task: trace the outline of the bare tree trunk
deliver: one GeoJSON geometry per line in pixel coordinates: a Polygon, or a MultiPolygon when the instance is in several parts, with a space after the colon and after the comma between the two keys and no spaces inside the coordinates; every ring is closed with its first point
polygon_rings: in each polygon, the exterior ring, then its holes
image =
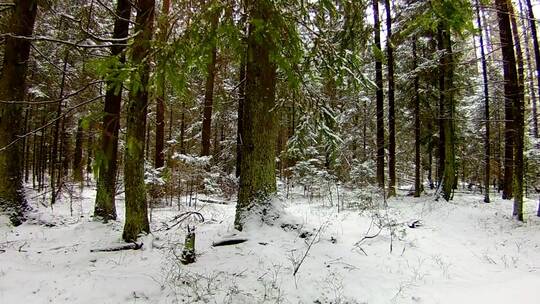
{"type": "Polygon", "coordinates": [[[387,52],[388,84],[388,98],[389,132],[389,147],[388,145],[389,153],[389,186],[388,196],[396,196],[396,172],[395,174],[396,156],[395,119],[395,100],[394,93],[395,89],[394,72],[394,61],[392,39],[392,28],[391,5],[390,0],[385,0],[386,18],[387,39],[386,40],[387,52]]]}
{"type": "MultiPolygon", "coordinates": [[[[160,80],[159,79],[158,91],[156,99],[156,130],[155,147],[154,168],[160,168],[165,165],[164,148],[165,126],[165,97],[166,93],[165,74],[161,73],[159,76],[160,80]]],[[[168,18],[170,7],[170,0],[163,0],[159,26],[159,35],[158,39],[164,44],[167,40],[167,31],[169,24],[168,18]]]]}
{"type": "MultiPolygon", "coordinates": [[[[421,169],[420,148],[420,133],[421,129],[420,120],[420,109],[419,76],[416,74],[414,78],[414,117],[415,123],[414,127],[415,139],[415,184],[414,197],[420,197],[422,184],[420,174],[421,169]]],[[[416,35],[413,39],[413,69],[416,69],[418,65],[417,50],[417,40],[416,35]]]]}
{"type": "MultiPolygon", "coordinates": [[[[540,98],[540,51],[537,34],[536,20],[534,14],[532,5],[531,0],[524,0],[526,1],[528,16],[531,32],[531,39],[533,44],[533,48],[536,66],[536,73],[538,85],[537,90],[538,88],[538,95],[540,98]]],[[[538,115],[535,102],[533,102],[533,122],[534,122],[536,138],[539,138],[538,129],[538,115]]],[[[540,214],[540,208],[539,211],[540,214]]]]}
{"type": "Polygon", "coordinates": [[[531,58],[529,42],[530,41],[528,31],[525,20],[526,17],[522,15],[525,13],[522,4],[522,0],[518,0],[520,13],[519,18],[521,23],[522,31],[524,35],[525,56],[525,60],[527,63],[527,68],[528,84],[530,93],[530,97],[532,112],[532,119],[533,123],[532,130],[534,138],[539,138],[538,130],[537,107],[537,101],[536,90],[534,86],[534,77],[531,58]]]}
{"type": "Polygon", "coordinates": [[[212,120],[212,112],[214,96],[214,89],[216,70],[217,51],[216,38],[216,32],[218,24],[219,12],[215,12],[212,16],[211,25],[212,46],[210,53],[210,59],[207,66],[207,76],[205,86],[205,91],[202,126],[202,136],[201,155],[203,156],[210,155],[210,144],[212,120]]]}
{"type": "Polygon", "coordinates": [[[508,199],[512,198],[512,190],[515,197],[514,204],[514,216],[521,221],[523,220],[522,206],[523,200],[522,194],[523,178],[523,103],[520,97],[518,73],[516,69],[516,60],[514,52],[511,28],[510,5],[509,1],[505,0],[495,0],[497,11],[503,60],[503,69],[505,81],[505,119],[508,123],[510,119],[513,123],[506,128],[505,133],[509,133],[512,139],[512,143],[509,149],[505,146],[505,157],[506,161],[512,160],[513,168],[508,168],[505,161],[505,187],[503,194],[503,198],[508,199]],[[506,173],[515,168],[513,180],[508,180],[509,178],[506,173]],[[515,183],[515,189],[512,189],[512,181],[515,183]]]}
{"type": "MultiPolygon", "coordinates": [[[[116,87],[111,81],[107,86],[105,100],[105,105],[101,135],[101,140],[100,147],[97,153],[99,156],[98,161],[98,171],[97,190],[94,213],[93,215],[106,221],[117,218],[115,202],[116,190],[116,181],[118,161],[118,139],[120,124],[120,115],[122,95],[122,87],[116,87]]],[[[117,39],[121,39],[127,37],[129,29],[129,21],[131,13],[131,7],[130,0],[118,0],[116,11],[117,17],[114,24],[113,37],[117,39]]],[[[124,47],[120,46],[111,47],[112,54],[119,57],[122,63],[125,59],[124,52],[124,47]]],[[[90,158],[87,163],[90,164],[90,158]]]]}
{"type": "Polygon", "coordinates": [[[480,30],[479,37],[483,81],[484,99],[484,115],[485,123],[484,146],[484,185],[485,189],[484,202],[489,204],[490,200],[489,192],[490,186],[490,156],[491,158],[490,149],[490,126],[489,93],[487,71],[487,64],[485,54],[483,38],[483,31],[480,12],[480,8],[478,0],[476,0],[476,17],[479,30],[480,30]]]}
{"type": "MultiPolygon", "coordinates": [[[[51,205],[55,205],[57,194],[60,190],[61,184],[60,185],[61,176],[62,172],[60,167],[61,163],[58,153],[59,144],[60,136],[61,120],[62,111],[64,100],[60,100],[57,105],[54,129],[53,134],[53,141],[52,145],[50,174],[51,196],[51,205]]],[[[69,50],[67,48],[65,51],[63,69],[60,87],[59,99],[62,99],[64,95],[65,84],[69,54],[69,50]]]]}
{"type": "Polygon", "coordinates": [[[185,105],[185,101],[182,101],[182,107],[180,133],[180,152],[181,154],[185,154],[186,153],[185,140],[185,113],[186,109],[185,105]]]}
{"type": "MultiPolygon", "coordinates": [[[[19,104],[1,104],[0,106],[0,150],[0,172],[0,211],[7,213],[13,225],[19,225],[24,219],[24,212],[27,208],[23,185],[23,165],[21,157],[21,143],[10,144],[17,139],[22,130],[21,119],[23,107],[19,104]]],[[[30,41],[8,36],[5,40],[5,46],[3,59],[2,72],[0,78],[0,100],[23,100],[25,95],[25,86],[30,47],[30,41]]],[[[37,10],[37,1],[31,0],[20,0],[15,2],[13,11],[7,25],[7,30],[15,36],[32,36],[37,10]]]]}
{"type": "Polygon", "coordinates": [[[508,0],[495,0],[497,11],[503,61],[503,65],[505,100],[505,138],[504,161],[504,166],[503,199],[511,199],[513,196],[514,152],[515,133],[514,118],[515,111],[513,107],[517,103],[516,99],[519,99],[518,94],[518,80],[511,28],[508,4],[508,0]]]}
{"type": "Polygon", "coordinates": [[[247,46],[245,41],[247,33],[246,16],[247,12],[244,12],[241,20],[241,24],[244,28],[243,33],[244,34],[243,38],[244,40],[242,45],[244,50],[241,53],[241,59],[240,61],[238,81],[239,81],[238,94],[237,128],[237,135],[236,158],[236,177],[239,177],[241,173],[242,147],[243,140],[242,138],[243,120],[245,99],[246,79],[246,66],[247,46]]]}
{"type": "Polygon", "coordinates": [[[439,190],[442,194],[443,198],[448,201],[452,198],[452,194],[457,182],[457,178],[455,160],[454,112],[454,104],[453,95],[454,87],[453,83],[454,71],[453,55],[451,45],[450,31],[446,21],[440,21],[438,28],[438,49],[444,52],[440,60],[439,76],[440,100],[439,112],[441,139],[440,149],[439,153],[443,155],[443,160],[440,164],[440,179],[439,190]]]}
{"type": "Polygon", "coordinates": [[[82,119],[78,120],[76,135],[75,133],[75,148],[73,160],[73,177],[76,182],[83,183],[83,158],[82,160],[83,152],[83,135],[82,119]]]}
{"type": "MultiPolygon", "coordinates": [[[[376,175],[379,188],[384,189],[384,116],[383,86],[382,69],[382,60],[376,51],[375,56],[375,66],[376,78],[375,83],[377,87],[376,92],[376,125],[377,133],[376,138],[377,148],[376,165],[377,163],[376,175]]],[[[379,11],[378,0],[373,0],[372,2],[374,19],[374,31],[375,47],[381,51],[379,11]]]]}

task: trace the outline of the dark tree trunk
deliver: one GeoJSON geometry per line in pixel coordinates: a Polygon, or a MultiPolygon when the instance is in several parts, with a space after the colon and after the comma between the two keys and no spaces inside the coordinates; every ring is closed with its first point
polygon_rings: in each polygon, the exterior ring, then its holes
{"type": "Polygon", "coordinates": [[[485,189],[484,202],[489,204],[490,200],[489,192],[490,186],[490,160],[491,156],[490,147],[490,129],[489,90],[488,86],[487,65],[484,47],[482,22],[481,21],[480,8],[478,0],[476,0],[476,17],[479,30],[480,30],[479,37],[483,81],[484,99],[484,118],[485,122],[484,145],[484,185],[485,189]]]}
{"type": "Polygon", "coordinates": [[[214,87],[216,71],[217,48],[216,41],[217,37],[215,37],[218,24],[218,20],[219,16],[218,12],[215,12],[212,17],[211,24],[211,28],[212,44],[210,52],[210,59],[207,66],[207,75],[205,85],[205,91],[202,126],[202,138],[201,155],[204,156],[210,155],[210,146],[212,119],[212,115],[214,95],[214,87]]]}
{"type": "Polygon", "coordinates": [[[185,111],[186,113],[185,101],[182,101],[182,110],[181,117],[180,136],[180,152],[181,154],[185,154],[186,153],[185,140],[185,111]]]}
{"type": "Polygon", "coordinates": [[[514,106],[519,103],[518,80],[511,28],[509,13],[508,0],[495,0],[497,11],[503,63],[505,101],[505,138],[504,161],[503,199],[511,199],[513,196],[514,147],[516,131],[514,124],[514,106]]]}
{"type": "Polygon", "coordinates": [[[76,133],[75,137],[75,148],[73,160],[73,177],[76,182],[82,183],[83,181],[83,134],[82,119],[79,119],[76,133]]]}
{"type": "Polygon", "coordinates": [[[522,190],[523,182],[523,104],[521,101],[519,90],[519,82],[513,45],[509,2],[506,0],[495,0],[499,25],[499,30],[503,60],[504,86],[505,108],[505,134],[506,138],[505,145],[505,172],[504,181],[503,198],[510,199],[514,194],[514,214],[519,220],[523,220],[523,214],[521,209],[523,201],[522,190]],[[508,143],[509,139],[511,144],[508,143]]]}
{"type": "Polygon", "coordinates": [[[519,221],[523,221],[523,194],[524,162],[524,103],[524,69],[522,52],[517,23],[516,21],[512,3],[508,0],[507,6],[511,24],[517,64],[517,96],[513,99],[514,122],[515,137],[514,138],[514,170],[513,191],[514,199],[513,214],[519,221]]]}
{"type": "MultiPolygon", "coordinates": [[[[25,136],[23,139],[23,150],[22,148],[23,153],[22,157],[24,164],[24,183],[28,183],[29,179],[30,151],[30,136],[25,136]]],[[[31,115],[32,110],[31,106],[30,106],[26,108],[24,118],[24,126],[23,133],[25,134],[28,132],[29,128],[29,122],[30,124],[29,118],[32,114],[31,115]]]]}
{"type": "Polygon", "coordinates": [[[155,0],[138,0],[135,32],[138,33],[133,42],[132,60],[135,65],[140,65],[137,76],[140,81],[140,88],[136,91],[131,91],[128,105],[124,172],[126,217],[122,238],[126,241],[135,241],[141,232],[149,232],[149,227],[146,192],[144,178],[144,150],[149,83],[150,63],[147,59],[151,49],[151,43],[153,32],[154,10],[155,0]]]}
{"type": "Polygon", "coordinates": [[[454,126],[454,107],[453,94],[454,88],[453,83],[454,71],[454,67],[450,33],[449,28],[442,20],[438,29],[438,46],[439,50],[444,52],[440,60],[440,65],[439,69],[440,75],[439,83],[440,89],[440,109],[439,113],[441,137],[440,152],[443,156],[443,162],[440,163],[439,174],[441,177],[439,186],[439,190],[442,194],[443,198],[448,201],[452,198],[452,192],[456,185],[455,151],[454,126]]]}
{"type": "MultiPolygon", "coordinates": [[[[526,2],[529,22],[530,24],[531,35],[531,39],[533,44],[533,48],[536,66],[536,72],[538,85],[537,90],[538,88],[538,95],[540,98],[540,51],[537,34],[536,20],[534,14],[532,6],[531,0],[525,0],[526,2]]],[[[538,115],[535,101],[533,103],[533,117],[534,131],[537,139],[539,135],[538,132],[538,115]]],[[[540,214],[540,208],[539,211],[540,214]]]]}
{"type": "MultiPolygon", "coordinates": [[[[101,141],[98,152],[98,170],[97,191],[95,205],[94,215],[106,221],[117,218],[115,205],[118,147],[118,138],[120,123],[120,115],[122,94],[122,90],[121,86],[117,87],[111,82],[107,84],[107,89],[105,99],[105,105],[101,135],[101,141]]],[[[118,0],[117,4],[116,13],[118,17],[115,21],[113,32],[113,37],[119,39],[127,37],[129,28],[129,21],[131,13],[131,5],[129,0],[118,0]]],[[[123,53],[124,47],[119,46],[111,47],[112,55],[121,57],[119,59],[123,62],[125,57],[123,53]]]]}
{"type": "MultiPolygon", "coordinates": [[[[160,78],[158,88],[159,91],[156,98],[156,128],[155,147],[154,168],[162,168],[165,164],[164,148],[165,126],[165,98],[166,92],[165,77],[165,73],[160,73],[159,78],[160,78]]],[[[170,0],[163,0],[159,25],[160,33],[158,38],[162,43],[166,43],[167,39],[168,20],[168,16],[170,8],[170,0]]]]}
{"type": "MultiPolygon", "coordinates": [[[[420,109],[419,76],[415,73],[414,82],[414,118],[415,122],[414,126],[415,140],[415,176],[414,197],[420,197],[421,191],[421,178],[420,173],[421,169],[420,148],[420,133],[421,129],[420,120],[420,109]]],[[[417,40],[415,36],[413,39],[413,67],[415,70],[418,66],[417,49],[417,40]]]]}
{"type": "Polygon", "coordinates": [[[378,50],[374,53],[375,59],[375,66],[376,78],[375,83],[377,87],[376,92],[376,144],[377,148],[376,161],[376,177],[379,188],[384,189],[384,115],[383,87],[382,66],[382,58],[380,58],[379,51],[381,50],[380,33],[380,28],[378,0],[374,0],[372,1],[374,16],[374,32],[375,46],[378,50]]]}
{"type": "Polygon", "coordinates": [[[392,28],[391,5],[390,0],[385,0],[386,18],[387,40],[386,38],[387,52],[388,86],[388,111],[389,119],[389,147],[388,145],[389,153],[389,185],[388,196],[395,196],[396,192],[395,185],[396,187],[396,172],[395,174],[396,156],[395,119],[395,100],[394,93],[395,89],[394,72],[394,61],[392,39],[392,28]]]}
{"type": "Polygon", "coordinates": [[[165,92],[161,92],[159,97],[156,98],[156,126],[155,147],[154,164],[154,168],[162,168],[165,164],[164,150],[165,122],[165,105],[164,100],[165,92]]]}
{"type": "MultiPolygon", "coordinates": [[[[0,188],[0,211],[5,212],[14,225],[19,225],[24,219],[24,212],[27,207],[23,186],[23,172],[22,147],[20,143],[10,144],[17,139],[23,129],[21,119],[23,108],[22,104],[9,104],[1,103],[0,108],[0,150],[0,188]]],[[[30,41],[7,36],[5,42],[2,71],[0,78],[0,100],[8,101],[13,100],[19,101],[25,98],[25,85],[30,48],[30,41]]],[[[6,27],[9,32],[17,36],[32,36],[37,10],[37,0],[20,0],[15,2],[14,9],[6,27]]]]}
{"type": "Polygon", "coordinates": [[[88,130],[87,135],[87,142],[86,147],[87,151],[86,160],[86,169],[87,181],[88,179],[88,175],[93,173],[93,169],[94,149],[94,134],[92,130],[88,130]]]}
{"type": "Polygon", "coordinates": [[[239,191],[235,222],[235,227],[241,230],[250,209],[256,205],[263,213],[276,191],[275,161],[278,124],[278,117],[275,105],[276,65],[271,61],[271,55],[278,46],[274,45],[271,35],[264,24],[271,22],[272,15],[275,14],[270,3],[262,0],[253,0],[248,7],[251,21],[247,44],[246,79],[246,90],[242,131],[242,156],[239,191]]]}
{"type": "Polygon", "coordinates": [[[539,138],[538,130],[537,109],[537,102],[536,89],[534,85],[534,76],[533,71],[532,64],[530,50],[528,29],[525,20],[526,17],[523,15],[525,11],[522,5],[522,0],[518,1],[519,5],[520,15],[520,19],[523,35],[524,33],[525,59],[527,63],[527,69],[528,83],[530,94],[530,99],[532,111],[532,120],[533,122],[532,131],[534,138],[539,138]]]}
{"type": "Polygon", "coordinates": [[[58,151],[60,140],[61,123],[63,119],[61,117],[64,100],[62,100],[64,94],[67,69],[69,55],[69,51],[70,50],[66,49],[64,57],[63,69],[60,86],[59,99],[61,99],[58,103],[56,110],[56,119],[54,127],[51,157],[50,168],[51,199],[51,205],[54,205],[56,202],[57,195],[60,190],[62,177],[61,162],[58,151]]]}
{"type": "MultiPolygon", "coordinates": [[[[241,173],[242,147],[242,130],[244,110],[245,97],[246,81],[246,67],[247,45],[243,44],[244,49],[241,53],[241,57],[239,69],[238,100],[237,123],[237,135],[236,158],[236,177],[239,177],[241,173]]],[[[245,21],[245,13],[242,18],[242,24],[244,27],[244,35],[247,34],[247,25],[244,25],[245,21]]]]}

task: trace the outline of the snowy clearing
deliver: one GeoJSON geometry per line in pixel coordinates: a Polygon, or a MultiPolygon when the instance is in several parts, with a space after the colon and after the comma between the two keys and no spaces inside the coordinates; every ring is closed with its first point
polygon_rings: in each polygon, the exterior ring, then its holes
{"type": "Polygon", "coordinates": [[[388,202],[389,208],[358,206],[341,210],[324,199],[308,199],[297,193],[284,200],[284,214],[271,225],[254,222],[249,223],[244,232],[236,234],[232,227],[235,209],[234,204],[199,203],[195,209],[204,214],[205,222],[197,225],[196,237],[197,263],[185,266],[178,261],[185,234],[181,225],[168,230],[164,227],[179,213],[177,206],[154,209],[152,213],[153,234],[142,239],[144,249],[112,252],[89,252],[121,243],[123,200],[118,200],[120,220],[105,225],[91,219],[95,190],[85,189],[73,202],[71,216],[69,200],[65,198],[52,209],[46,208],[35,198],[31,203],[35,209],[30,220],[15,229],[4,216],[0,223],[0,303],[537,303],[534,297],[540,282],[540,218],[534,216],[535,200],[526,200],[527,222],[519,223],[510,218],[511,202],[497,199],[491,204],[483,204],[481,195],[457,194],[453,202],[434,201],[432,197],[399,197],[388,202]],[[211,243],[231,237],[248,238],[247,242],[229,246],[213,247],[211,243]]]}

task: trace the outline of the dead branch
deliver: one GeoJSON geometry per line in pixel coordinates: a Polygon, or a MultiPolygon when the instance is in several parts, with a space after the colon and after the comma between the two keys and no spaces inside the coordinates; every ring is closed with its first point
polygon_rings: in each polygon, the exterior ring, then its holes
{"type": "Polygon", "coordinates": [[[143,244],[142,242],[139,244],[135,242],[132,243],[123,245],[112,247],[103,248],[97,249],[91,249],[90,252],[112,252],[126,250],[137,250],[142,248],[143,244]]]}
{"type": "Polygon", "coordinates": [[[213,247],[224,246],[239,244],[248,241],[248,239],[244,238],[238,238],[234,239],[226,239],[214,242],[212,244],[213,247]]]}

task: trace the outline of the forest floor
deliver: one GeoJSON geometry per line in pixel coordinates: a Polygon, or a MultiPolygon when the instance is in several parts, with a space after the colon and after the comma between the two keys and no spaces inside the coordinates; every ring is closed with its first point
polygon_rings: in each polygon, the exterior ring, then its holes
{"type": "Polygon", "coordinates": [[[387,209],[376,202],[356,204],[352,193],[341,193],[343,205],[337,206],[328,196],[309,199],[296,192],[283,199],[282,216],[269,224],[250,222],[244,232],[233,235],[234,204],[199,203],[192,208],[205,216],[205,222],[197,224],[196,237],[197,262],[186,266],[178,262],[186,230],[184,223],[167,230],[174,223],[174,217],[187,209],[185,205],[152,209],[152,235],[144,237],[142,249],[111,252],[91,252],[91,250],[122,244],[123,198],[118,198],[119,220],[104,225],[91,218],[95,189],[85,188],[75,194],[71,204],[69,198],[64,198],[51,209],[38,197],[29,200],[34,209],[29,220],[19,227],[11,227],[6,217],[0,217],[0,303],[311,303],[538,303],[538,287],[540,283],[540,219],[535,216],[536,199],[526,200],[526,223],[518,223],[511,218],[512,202],[496,199],[485,205],[480,194],[457,194],[451,202],[435,201],[431,195],[418,198],[401,196],[389,200],[387,209]],[[230,237],[248,239],[244,243],[213,248],[212,243],[230,237]]]}

